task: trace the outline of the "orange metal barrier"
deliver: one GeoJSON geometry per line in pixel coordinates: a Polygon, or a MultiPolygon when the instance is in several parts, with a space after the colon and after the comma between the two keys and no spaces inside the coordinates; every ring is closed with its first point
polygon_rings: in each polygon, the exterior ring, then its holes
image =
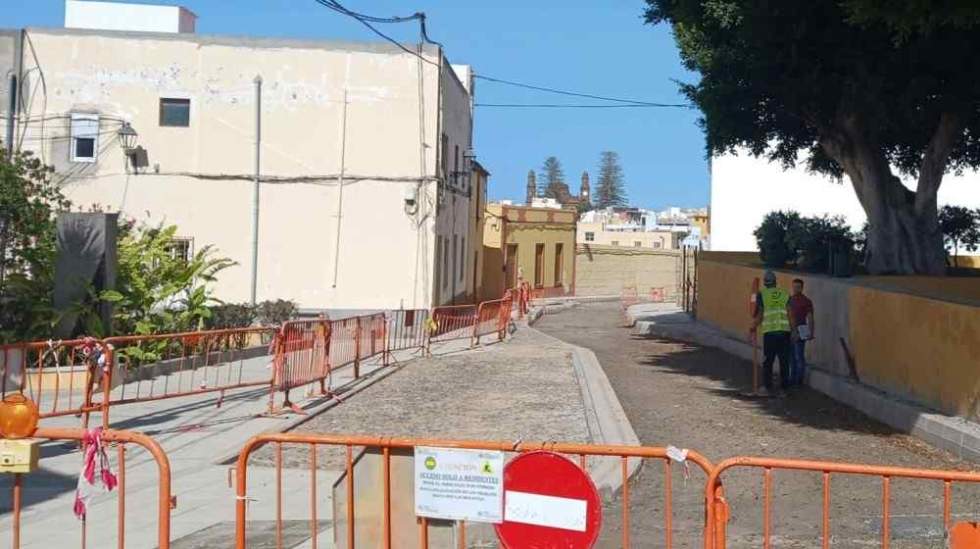
{"type": "Polygon", "coordinates": [[[432,317],[435,324],[429,335],[429,342],[444,341],[458,339],[473,338],[473,328],[477,319],[478,305],[461,305],[459,306],[446,306],[433,308],[432,317]]]}
{"type": "Polygon", "coordinates": [[[20,343],[0,345],[0,392],[4,396],[9,393],[24,393],[37,405],[41,418],[69,415],[84,416],[84,422],[87,427],[89,413],[102,409],[102,404],[93,402],[93,393],[98,389],[109,390],[105,378],[105,346],[99,341],[89,338],[75,340],[20,343]]]}
{"type": "Polygon", "coordinates": [[[424,349],[426,344],[427,332],[426,326],[430,317],[428,309],[420,309],[416,310],[397,310],[388,312],[387,345],[388,351],[415,349],[424,349]]]}
{"type": "MultiPolygon", "coordinates": [[[[666,448],[532,442],[507,442],[397,438],[369,436],[285,433],[273,434],[255,435],[242,449],[236,465],[236,548],[247,548],[249,507],[268,501],[266,493],[259,500],[249,494],[249,458],[261,445],[273,445],[275,480],[274,497],[277,547],[283,547],[284,512],[288,513],[283,488],[284,449],[291,454],[290,470],[297,470],[296,460],[304,454],[308,458],[304,467],[309,483],[309,498],[292,499],[295,503],[303,500],[309,523],[311,548],[317,549],[321,525],[334,519],[321,516],[317,493],[321,459],[327,459],[327,451],[321,447],[331,447],[343,456],[344,479],[332,485],[345,493],[345,536],[336,542],[349,548],[364,544],[356,538],[354,525],[359,521],[377,520],[380,547],[391,548],[393,529],[391,464],[393,451],[412,450],[418,446],[486,450],[520,453],[543,450],[560,453],[575,458],[582,468],[586,469],[590,459],[606,458],[617,459],[620,465],[622,488],[620,499],[622,503],[622,547],[629,547],[631,542],[630,519],[630,489],[628,481],[628,460],[634,458],[659,460],[662,464],[664,480],[663,528],[666,548],[673,546],[673,516],[672,461],[666,448]],[[381,494],[364,493],[362,488],[355,490],[354,478],[355,452],[361,448],[379,450],[380,457],[381,494]],[[371,511],[372,517],[363,518],[357,514],[355,497],[370,498],[380,506],[380,513],[371,511]]],[[[422,548],[429,547],[430,526],[425,518],[416,520],[418,545],[422,548]]],[[[688,451],[687,460],[708,475],[714,466],[697,452],[688,451]]],[[[465,523],[459,523],[461,533],[459,547],[465,547],[465,523]]],[[[291,484],[289,496],[295,497],[295,484],[291,484]]]]}
{"type": "Polygon", "coordinates": [[[530,290],[530,300],[564,297],[572,295],[572,293],[566,291],[564,287],[558,286],[559,287],[545,288],[535,288],[530,290]]]}
{"type": "MultiPolygon", "coordinates": [[[[762,539],[764,549],[772,548],[772,499],[774,470],[814,472],[822,475],[822,511],[821,526],[822,548],[827,549],[831,544],[830,508],[831,504],[831,475],[868,476],[881,478],[881,549],[889,549],[891,534],[890,523],[891,483],[893,479],[912,479],[940,481],[943,489],[942,524],[947,534],[952,526],[952,483],[980,483],[980,473],[907,468],[822,461],[749,457],[736,457],[722,461],[711,472],[705,487],[706,508],[708,515],[708,523],[721,525],[727,521],[729,513],[728,504],[721,494],[722,474],[734,468],[762,469],[763,510],[762,539]]],[[[709,533],[704,545],[705,549],[726,549],[726,533],[720,526],[709,533]]]]}
{"type": "MultiPolygon", "coordinates": [[[[322,394],[326,392],[326,380],[330,373],[328,357],[331,339],[331,323],[326,320],[285,321],[277,334],[274,344],[274,360],[272,394],[277,390],[284,392],[284,406],[293,407],[288,394],[291,389],[314,382],[319,381],[322,394]]],[[[270,407],[275,396],[270,393],[270,407]]]]}
{"type": "Polygon", "coordinates": [[[473,344],[479,344],[481,336],[496,333],[500,342],[504,339],[512,308],[512,301],[509,295],[503,299],[484,302],[479,304],[473,334],[473,344]]]}
{"type": "Polygon", "coordinates": [[[104,392],[103,426],[109,426],[109,407],[115,405],[218,392],[217,406],[221,405],[225,391],[239,388],[270,386],[272,376],[266,367],[274,350],[269,347],[275,333],[275,328],[242,328],[232,329],[156,335],[111,337],[101,341],[106,349],[106,386],[119,385],[115,390],[104,392]],[[122,379],[111,379],[116,374],[122,379]]]}
{"type": "MultiPolygon", "coordinates": [[[[115,446],[115,463],[111,464],[119,483],[115,488],[118,503],[115,535],[117,548],[126,548],[126,465],[128,445],[140,446],[148,452],[157,465],[158,477],[157,531],[156,542],[160,549],[170,549],[170,524],[172,503],[171,488],[171,476],[169,460],[159,444],[151,438],[140,433],[125,431],[103,430],[100,439],[115,446]]],[[[30,483],[31,474],[13,474],[11,497],[12,517],[11,522],[12,548],[19,549],[22,537],[21,515],[24,505],[23,495],[26,483],[30,483]]],[[[79,428],[39,428],[32,437],[52,441],[83,441],[87,430],[79,428]]],[[[78,523],[80,530],[80,546],[85,548],[91,536],[84,518],[78,522],[71,514],[71,506],[64,506],[65,520],[60,522],[61,527],[67,528],[69,524],[78,523]]],[[[103,532],[94,542],[96,547],[110,546],[105,537],[112,537],[112,532],[103,532]]],[[[35,541],[46,540],[50,533],[39,532],[35,541]]]]}

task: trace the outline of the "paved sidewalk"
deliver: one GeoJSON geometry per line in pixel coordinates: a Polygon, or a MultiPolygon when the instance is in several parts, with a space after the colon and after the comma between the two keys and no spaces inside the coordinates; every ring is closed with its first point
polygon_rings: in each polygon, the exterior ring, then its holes
{"type": "MultiPolygon", "coordinates": [[[[172,491],[178,503],[172,514],[171,539],[175,540],[215,524],[234,525],[234,493],[228,484],[228,465],[215,464],[216,456],[235,455],[247,439],[261,432],[281,430],[300,415],[288,414],[271,417],[259,416],[267,411],[269,396],[268,388],[229,390],[220,409],[216,405],[215,393],[114,406],[111,411],[112,428],[143,432],[158,442],[168,455],[172,476],[172,491]]],[[[24,477],[24,507],[21,518],[21,548],[80,547],[81,524],[72,514],[73,497],[82,458],[75,443],[53,441],[43,444],[41,451],[41,471],[24,477]]],[[[158,481],[157,466],[150,456],[136,445],[129,445],[126,456],[126,548],[156,547],[156,520],[158,481]]],[[[115,547],[117,543],[117,496],[116,492],[97,495],[90,506],[87,528],[88,547],[115,547]]],[[[398,370],[394,368],[382,369],[379,358],[361,363],[361,379],[355,382],[351,366],[334,371],[331,386],[340,394],[349,393],[398,370]]],[[[0,533],[0,545],[11,539],[11,477],[4,475],[0,477],[0,533]]],[[[245,379],[267,376],[271,356],[261,356],[244,361],[245,379]]],[[[42,420],[42,424],[49,427],[81,427],[81,419],[69,416],[42,420]]],[[[190,384],[189,372],[159,377],[155,383],[190,384]]],[[[335,403],[325,399],[314,399],[303,403],[311,414],[335,403]]],[[[135,395],[134,383],[114,389],[114,394],[135,395]]],[[[412,359],[416,352],[396,352],[396,359],[404,362],[412,359]]],[[[118,472],[115,448],[109,452],[113,470],[118,472]]],[[[100,414],[93,414],[91,420],[93,426],[101,423],[100,414]]],[[[294,401],[306,392],[297,388],[293,395],[294,401]]],[[[287,476],[301,479],[303,474],[290,472],[287,476]]],[[[195,547],[190,544],[175,543],[172,547],[195,547]]],[[[276,403],[281,405],[282,395],[276,394],[276,403]]]]}

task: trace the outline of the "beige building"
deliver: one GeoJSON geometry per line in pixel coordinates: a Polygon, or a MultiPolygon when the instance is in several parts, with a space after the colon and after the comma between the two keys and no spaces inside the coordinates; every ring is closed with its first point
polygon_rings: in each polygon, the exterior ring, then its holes
{"type": "Polygon", "coordinates": [[[288,298],[307,309],[367,309],[428,307],[476,295],[481,276],[481,215],[487,178],[472,177],[473,79],[469,67],[450,65],[440,46],[423,45],[415,56],[389,44],[203,36],[190,33],[33,28],[0,33],[0,72],[20,75],[23,93],[15,113],[16,143],[52,165],[69,198],[81,209],[94,204],[145,224],[175,224],[189,252],[209,245],[238,265],[219,274],[217,297],[235,303],[249,300],[253,276],[253,191],[258,136],[261,144],[256,284],[257,300],[288,298]],[[132,149],[123,149],[126,133],[130,127],[137,133],[132,149]]]}
{"type": "Polygon", "coordinates": [[[616,230],[609,230],[604,222],[589,223],[579,222],[576,231],[576,244],[583,245],[616,246],[661,250],[677,249],[684,234],[670,231],[616,230]]]}
{"type": "Polygon", "coordinates": [[[528,281],[532,287],[553,294],[572,294],[575,288],[575,229],[577,214],[574,209],[552,208],[542,208],[496,203],[487,206],[483,243],[485,262],[483,279],[484,297],[495,297],[501,295],[506,288],[515,288],[520,280],[528,281]]]}

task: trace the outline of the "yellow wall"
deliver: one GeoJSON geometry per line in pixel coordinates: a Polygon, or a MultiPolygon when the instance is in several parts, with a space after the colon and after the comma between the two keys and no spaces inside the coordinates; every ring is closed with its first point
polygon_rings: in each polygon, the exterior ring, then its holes
{"type": "Polygon", "coordinates": [[[666,301],[676,299],[680,253],[675,250],[659,250],[578,244],[576,255],[576,294],[582,296],[619,295],[624,287],[636,287],[639,292],[646,295],[654,288],[664,289],[666,301]]]}
{"type": "Polygon", "coordinates": [[[565,290],[572,290],[575,273],[575,226],[577,215],[575,211],[562,209],[521,207],[497,204],[489,204],[487,210],[483,241],[487,258],[484,264],[484,294],[503,291],[505,273],[503,267],[505,244],[516,244],[518,273],[523,275],[524,279],[534,285],[535,253],[537,244],[544,244],[543,274],[541,288],[551,288],[555,286],[555,264],[556,244],[561,243],[563,247],[562,268],[562,280],[565,290]]]}
{"type": "MultiPolygon", "coordinates": [[[[777,272],[778,285],[788,288],[793,277],[805,280],[805,293],[814,301],[816,338],[808,347],[808,360],[839,375],[848,375],[848,367],[840,340],[847,342],[861,381],[889,393],[912,399],[943,412],[980,420],[980,377],[976,374],[980,359],[980,307],[970,304],[970,288],[976,288],[976,279],[926,279],[922,277],[864,277],[840,279],[789,272],[777,272]],[[945,299],[936,298],[937,287],[949,283],[952,287],[945,299]],[[917,288],[930,295],[913,295],[917,288]],[[875,287],[890,283],[887,288],[875,287]]],[[[745,341],[750,324],[749,297],[753,278],[762,276],[762,269],[739,264],[749,259],[743,254],[703,254],[698,266],[698,319],[745,341]]]]}

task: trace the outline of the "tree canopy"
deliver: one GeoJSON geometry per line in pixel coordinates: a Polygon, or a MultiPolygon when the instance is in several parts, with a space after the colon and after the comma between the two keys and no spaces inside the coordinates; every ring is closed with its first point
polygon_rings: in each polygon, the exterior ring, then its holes
{"type": "Polygon", "coordinates": [[[539,179],[539,195],[548,198],[558,198],[559,194],[559,190],[564,181],[564,173],[560,161],[554,156],[549,156],[544,162],[539,179]]]}
{"type": "Polygon", "coordinates": [[[597,208],[624,206],[628,204],[623,173],[618,154],[613,151],[604,151],[600,155],[598,182],[594,198],[594,203],[597,208]]]}
{"type": "Polygon", "coordinates": [[[791,167],[800,163],[817,172],[848,176],[870,221],[866,265],[874,272],[914,272],[939,274],[945,264],[937,213],[936,194],[946,171],[980,167],[980,80],[975,77],[980,68],[978,23],[980,6],[936,8],[931,1],[913,0],[898,8],[883,0],[648,0],[647,22],[671,24],[685,67],[700,74],[699,82],[681,84],[681,89],[703,113],[702,123],[710,155],[744,150],[791,167]],[[907,190],[896,175],[904,175],[915,180],[915,192],[907,190]]]}

